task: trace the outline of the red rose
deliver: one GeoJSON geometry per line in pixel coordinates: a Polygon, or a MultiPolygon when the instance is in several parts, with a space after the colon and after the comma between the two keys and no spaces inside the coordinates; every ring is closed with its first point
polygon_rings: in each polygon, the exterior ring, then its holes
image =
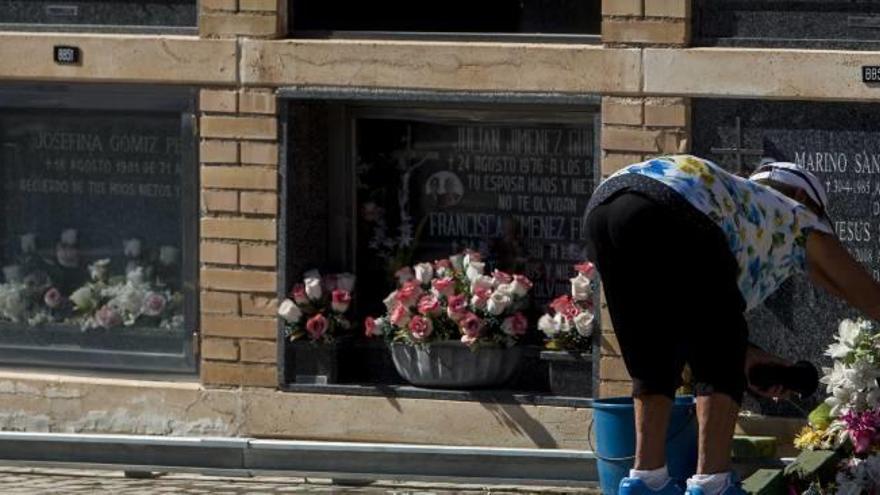
{"type": "Polygon", "coordinates": [[[430,319],[417,315],[411,319],[408,326],[411,334],[414,339],[420,341],[427,339],[431,334],[433,330],[433,326],[430,319]]]}
{"type": "Polygon", "coordinates": [[[410,307],[416,304],[416,303],[421,296],[423,292],[417,281],[411,280],[412,281],[405,282],[397,292],[395,296],[398,302],[406,306],[410,307]]]}
{"type": "Polygon", "coordinates": [[[294,285],[291,291],[291,297],[297,305],[308,304],[309,300],[306,294],[305,286],[302,282],[298,284],[294,285]]]}
{"type": "Polygon", "coordinates": [[[465,314],[467,310],[467,302],[468,304],[467,296],[462,294],[463,295],[454,295],[448,298],[447,303],[447,313],[450,318],[455,321],[459,321],[465,314]]]}
{"type": "Polygon", "coordinates": [[[401,304],[399,304],[390,312],[390,322],[394,325],[400,327],[406,326],[409,321],[411,315],[407,308],[401,304]]]}
{"type": "Polygon", "coordinates": [[[349,292],[344,290],[337,289],[332,292],[332,300],[331,305],[332,309],[338,313],[345,313],[348,309],[351,302],[351,296],[349,292]]]}
{"type": "Polygon", "coordinates": [[[525,316],[521,313],[517,313],[504,320],[502,324],[502,330],[507,334],[513,336],[521,336],[526,333],[528,326],[528,322],[525,316]]]}
{"type": "Polygon", "coordinates": [[[469,337],[474,338],[478,337],[483,329],[484,323],[478,316],[472,313],[466,313],[459,322],[460,329],[463,334],[469,337]]]}
{"type": "Polygon", "coordinates": [[[364,322],[365,336],[372,337],[377,334],[375,333],[376,329],[376,320],[372,317],[367,317],[364,322]]]}
{"type": "Polygon", "coordinates": [[[327,331],[329,327],[329,322],[320,312],[308,320],[306,324],[306,329],[312,340],[317,340],[323,336],[327,331]]]}
{"type": "Polygon", "coordinates": [[[588,278],[593,279],[596,273],[595,265],[591,262],[585,262],[575,265],[574,267],[577,272],[584,275],[588,278]]]}

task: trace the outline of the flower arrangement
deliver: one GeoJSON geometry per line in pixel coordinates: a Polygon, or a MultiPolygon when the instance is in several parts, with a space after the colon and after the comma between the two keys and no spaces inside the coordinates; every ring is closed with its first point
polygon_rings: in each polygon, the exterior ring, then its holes
{"type": "Polygon", "coordinates": [[[282,301],[278,309],[278,314],[284,323],[288,338],[292,341],[304,339],[314,343],[332,343],[353,327],[346,314],[350,308],[355,281],[355,275],[347,273],[322,276],[317,270],[312,270],[304,274],[303,282],[293,286],[289,298],[282,301]]]}
{"type": "Polygon", "coordinates": [[[74,229],[64,229],[50,258],[43,256],[38,252],[36,235],[32,233],[23,234],[20,239],[21,253],[15,263],[3,267],[4,283],[0,284],[0,319],[33,327],[49,323],[77,325],[85,331],[90,329],[141,326],[176,330],[183,329],[182,294],[174,289],[171,278],[179,249],[169,246],[161,246],[156,263],[149,261],[139,239],[123,240],[123,250],[126,260],[125,275],[110,275],[112,262],[109,258],[99,260],[81,269],[81,258],[78,246],[78,232],[74,229]]]}
{"type": "Polygon", "coordinates": [[[795,439],[795,446],[802,450],[821,450],[836,451],[841,461],[833,471],[834,479],[792,480],[792,491],[799,493],[806,489],[805,493],[874,494],[880,486],[880,384],[880,336],[871,322],[860,319],[841,321],[834,341],[824,353],[833,359],[832,367],[823,368],[824,375],[820,382],[825,385],[829,397],[809,415],[809,423],[795,439]]]}
{"type": "Polygon", "coordinates": [[[595,266],[589,261],[575,265],[576,276],[570,280],[571,284],[571,294],[558,297],[549,304],[550,311],[542,316],[538,322],[538,327],[545,337],[545,345],[548,349],[555,350],[586,351],[591,348],[591,338],[595,322],[593,295],[596,276],[595,266]]]}
{"type": "Polygon", "coordinates": [[[477,252],[468,251],[430,263],[420,263],[411,268],[402,268],[397,273],[399,287],[383,300],[388,313],[378,318],[368,317],[365,322],[366,336],[383,336],[387,341],[419,345],[441,341],[458,340],[473,349],[483,345],[513,346],[528,330],[528,322],[522,311],[527,305],[532,282],[522,274],[510,274],[497,270],[487,276],[485,264],[477,252]]]}

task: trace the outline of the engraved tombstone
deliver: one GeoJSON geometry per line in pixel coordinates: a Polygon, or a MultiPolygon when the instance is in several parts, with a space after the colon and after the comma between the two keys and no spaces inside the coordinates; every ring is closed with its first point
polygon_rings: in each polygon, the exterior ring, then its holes
{"type": "MultiPolygon", "coordinates": [[[[709,158],[731,170],[746,174],[765,157],[798,163],[815,174],[824,182],[829,198],[831,220],[836,234],[855,257],[869,268],[876,278],[880,278],[880,225],[880,139],[877,135],[876,105],[855,103],[777,102],[749,100],[695,100],[694,105],[694,154],[709,158]]],[[[829,361],[823,355],[841,318],[857,316],[857,312],[809,283],[802,275],[790,280],[761,307],[749,314],[751,337],[758,344],[791,359],[805,359],[826,366],[829,361]]]]}

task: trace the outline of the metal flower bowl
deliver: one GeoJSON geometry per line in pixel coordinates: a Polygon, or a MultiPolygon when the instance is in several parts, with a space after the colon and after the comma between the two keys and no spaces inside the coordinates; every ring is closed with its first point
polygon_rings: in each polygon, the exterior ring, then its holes
{"type": "Polygon", "coordinates": [[[518,346],[508,348],[498,347],[482,347],[474,351],[458,341],[444,341],[421,346],[414,346],[401,343],[392,343],[390,347],[393,361],[396,369],[401,376],[412,385],[429,388],[484,388],[502,385],[510,379],[518,368],[522,355],[522,348],[518,346]]]}

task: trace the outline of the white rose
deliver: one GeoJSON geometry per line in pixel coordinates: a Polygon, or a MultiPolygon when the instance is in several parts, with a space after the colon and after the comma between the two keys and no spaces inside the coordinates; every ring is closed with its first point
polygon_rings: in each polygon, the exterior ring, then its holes
{"type": "Polygon", "coordinates": [[[313,301],[317,301],[321,299],[322,295],[322,286],[320,278],[305,278],[305,289],[307,297],[313,301]]]}
{"type": "Polygon", "coordinates": [[[485,276],[480,276],[472,280],[471,287],[471,292],[475,292],[479,289],[484,289],[491,290],[493,287],[493,282],[492,278],[485,276]]]}
{"type": "Polygon", "coordinates": [[[501,293],[506,295],[510,297],[517,295],[516,290],[513,282],[508,284],[502,284],[498,285],[496,289],[496,293],[501,293]]]}
{"type": "Polygon", "coordinates": [[[20,239],[21,250],[24,254],[28,254],[32,253],[36,251],[36,235],[32,233],[28,233],[21,236],[20,239]]]}
{"type": "MultiPolygon", "coordinates": [[[[484,276],[485,264],[482,262],[478,262],[474,261],[467,265],[466,271],[466,275],[469,280],[473,281],[478,278],[484,276]]],[[[489,280],[493,280],[490,277],[489,280]]]]}
{"type": "Polygon", "coordinates": [[[318,269],[312,269],[307,271],[303,274],[303,280],[312,278],[321,279],[322,279],[322,277],[318,269]]]}
{"type": "Polygon", "coordinates": [[[88,310],[95,306],[95,296],[92,290],[88,287],[83,287],[73,292],[70,297],[70,301],[73,302],[77,309],[82,310],[88,310]]]}
{"type": "Polygon", "coordinates": [[[298,323],[302,316],[302,312],[298,306],[290,299],[285,299],[279,306],[278,311],[278,315],[287,322],[293,324],[298,323]]]}
{"type": "Polygon", "coordinates": [[[88,266],[89,270],[90,276],[93,281],[105,281],[109,275],[109,271],[110,259],[106,258],[97,261],[88,266]]]}
{"type": "Polygon", "coordinates": [[[545,314],[540,318],[538,322],[538,326],[539,330],[543,332],[547,337],[553,337],[559,333],[561,329],[558,321],[549,315],[545,314]]]}
{"type": "Polygon", "coordinates": [[[487,308],[490,313],[497,316],[502,314],[505,312],[512,302],[510,296],[496,291],[488,300],[487,308]]]}
{"type": "Polygon", "coordinates": [[[433,277],[434,272],[433,267],[430,263],[421,263],[416,265],[415,266],[415,277],[419,282],[420,284],[425,285],[429,283],[433,277]]]}
{"type": "Polygon", "coordinates": [[[392,311],[397,304],[396,295],[397,297],[397,291],[393,291],[382,301],[389,313],[392,311]]]}
{"type": "Polygon", "coordinates": [[[373,335],[378,336],[383,335],[386,328],[388,324],[386,318],[382,317],[380,318],[376,318],[374,321],[375,326],[373,335]]]}
{"type": "Polygon", "coordinates": [[[23,277],[22,269],[20,265],[9,265],[2,268],[5,279],[7,283],[19,283],[22,281],[23,277]]]}
{"type": "Polygon", "coordinates": [[[77,243],[78,233],[76,229],[65,229],[61,234],[61,242],[68,245],[74,245],[77,243]]]}
{"type": "Polygon", "coordinates": [[[588,337],[592,334],[594,318],[594,315],[588,311],[583,311],[574,318],[573,320],[575,328],[578,334],[584,337],[588,337]]]}
{"type": "Polygon", "coordinates": [[[448,257],[452,265],[454,270],[460,271],[464,270],[464,258],[461,254],[448,257]]]}
{"type": "Polygon", "coordinates": [[[126,257],[133,258],[139,258],[142,253],[142,244],[141,240],[136,238],[131,238],[123,241],[123,250],[126,257]]]}
{"type": "Polygon", "coordinates": [[[349,292],[353,292],[356,280],[355,274],[349,273],[343,273],[338,276],[337,281],[337,287],[342,290],[349,292]]]}
{"type": "Polygon", "coordinates": [[[524,284],[520,281],[515,279],[512,283],[513,290],[515,295],[519,297],[523,297],[527,295],[530,289],[529,287],[524,284]]]}
{"type": "Polygon", "coordinates": [[[587,300],[591,297],[592,293],[591,283],[589,278],[582,274],[578,274],[575,278],[570,279],[572,296],[575,301],[582,301],[587,300]]]}
{"type": "Polygon", "coordinates": [[[126,280],[130,283],[134,285],[140,285],[144,283],[145,277],[144,270],[142,266],[138,266],[133,268],[126,273],[126,280]]]}
{"type": "Polygon", "coordinates": [[[167,266],[171,266],[176,264],[178,259],[180,250],[173,246],[166,245],[160,247],[159,260],[162,265],[167,266]]]}

